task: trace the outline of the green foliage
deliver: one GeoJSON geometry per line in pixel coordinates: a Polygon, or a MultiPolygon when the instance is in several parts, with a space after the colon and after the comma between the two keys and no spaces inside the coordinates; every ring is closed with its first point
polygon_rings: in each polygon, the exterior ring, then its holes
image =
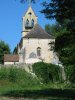
{"type": "MultiPolygon", "coordinates": [[[[68,0],[51,0],[51,3],[49,0],[49,2],[47,1],[43,3],[44,9],[42,10],[42,14],[43,12],[46,16],[46,18],[51,18],[49,19],[54,18],[55,18],[58,23],[61,23],[58,25],[61,25],[61,27],[58,27],[56,29],[58,28],[58,30],[53,29],[53,30],[57,31],[55,32],[56,36],[55,34],[56,38],[55,47],[56,52],[58,52],[60,57],[59,57],[61,61],[64,65],[74,65],[75,63],[75,0],[69,0],[69,3],[68,0]]],[[[49,28],[48,29],[49,31],[49,28]]]]}
{"type": "Polygon", "coordinates": [[[70,66],[66,66],[65,69],[67,80],[73,83],[75,83],[75,65],[68,65],[70,66]]]}
{"type": "Polygon", "coordinates": [[[5,68],[0,68],[0,80],[8,80],[9,82],[21,84],[19,85],[23,86],[21,85],[28,86],[28,85],[31,86],[37,84],[39,84],[39,81],[35,78],[32,77],[31,74],[27,73],[24,69],[20,68],[17,68],[12,66],[9,68],[3,67],[5,68]]]}
{"type": "Polygon", "coordinates": [[[62,26],[58,23],[57,23],[53,25],[46,24],[48,25],[45,25],[45,29],[47,33],[56,37],[63,35],[65,32],[68,32],[67,29],[62,26]]]}
{"type": "Polygon", "coordinates": [[[75,0],[69,0],[69,3],[68,0],[50,0],[52,1],[47,1],[43,2],[43,4],[44,8],[41,12],[45,14],[46,18],[55,18],[57,21],[58,22],[63,24],[65,20],[66,21],[67,19],[67,24],[66,22],[67,26],[71,29],[74,29],[75,31],[75,23],[74,25],[75,21],[75,0]]]}
{"type": "Polygon", "coordinates": [[[61,74],[60,71],[60,67],[56,65],[50,64],[48,64],[48,67],[49,79],[51,75],[52,77],[54,82],[62,80],[60,78],[61,74]]]}
{"type": "MultiPolygon", "coordinates": [[[[44,99],[42,98],[46,99],[44,98],[48,99],[46,98],[51,99],[61,99],[63,100],[64,98],[67,99],[71,98],[71,99],[75,98],[75,89],[74,91],[75,86],[72,90],[71,88],[69,90],[69,86],[72,87],[68,84],[68,85],[64,83],[60,83],[56,82],[52,83],[51,81],[49,84],[40,84],[38,80],[34,77],[31,76],[31,74],[27,73],[24,69],[20,68],[16,68],[12,66],[11,67],[7,68],[9,67],[5,68],[5,67],[0,68],[0,96],[3,95],[1,96],[5,95],[4,96],[14,97],[33,98],[31,99],[35,98],[44,99]],[[13,77],[15,76],[16,78],[13,77]]],[[[43,63],[39,63],[39,67],[40,66],[38,71],[39,71],[41,66],[43,66],[43,64],[45,64],[48,68],[48,70],[47,68],[48,73],[53,73],[54,79],[54,80],[58,80],[58,75],[57,73],[59,72],[59,66],[54,65],[50,64],[48,64],[48,67],[47,64],[45,63],[41,64],[43,63]],[[56,76],[57,76],[56,79],[55,76],[56,76]]],[[[46,75],[42,74],[40,75],[44,75],[44,76],[46,75]]],[[[42,70],[42,71],[45,70],[45,69],[42,70]]],[[[44,67],[45,68],[47,67],[44,67]]]]}
{"type": "Polygon", "coordinates": [[[33,70],[34,72],[40,80],[41,82],[46,83],[51,82],[49,81],[53,82],[61,80],[60,79],[60,74],[59,76],[60,72],[60,67],[52,64],[42,63],[44,62],[41,62],[33,64],[33,70]]]}
{"type": "Polygon", "coordinates": [[[74,51],[75,51],[75,35],[73,31],[72,33],[64,33],[64,35],[62,35],[56,38],[56,42],[55,42],[55,49],[59,54],[60,55],[60,59],[63,62],[63,64],[65,64],[65,65],[74,65],[75,64],[75,52],[74,51]],[[59,43],[61,43],[59,44],[59,43]],[[61,45],[60,45],[61,44],[61,45]]]}
{"type": "Polygon", "coordinates": [[[48,24],[46,25],[45,26],[45,30],[48,34],[52,34],[53,33],[52,30],[52,26],[48,24]]]}
{"type": "Polygon", "coordinates": [[[15,47],[13,51],[13,54],[18,54],[18,47],[15,47]]]}
{"type": "Polygon", "coordinates": [[[9,70],[7,68],[1,67],[0,70],[0,80],[3,79],[7,79],[8,77],[9,70]]]}
{"type": "Polygon", "coordinates": [[[47,70],[47,64],[42,62],[38,63],[33,64],[33,71],[37,76],[40,80],[42,82],[48,83],[47,82],[49,81],[48,70],[47,72],[48,68],[47,70]]]}
{"type": "Polygon", "coordinates": [[[8,45],[8,43],[7,45],[4,41],[0,41],[0,63],[2,64],[4,60],[4,54],[9,54],[10,53],[10,49],[8,45]]]}
{"type": "Polygon", "coordinates": [[[17,80],[18,76],[17,73],[18,75],[18,69],[12,67],[12,68],[9,69],[9,76],[8,77],[9,81],[14,82],[17,80]]]}

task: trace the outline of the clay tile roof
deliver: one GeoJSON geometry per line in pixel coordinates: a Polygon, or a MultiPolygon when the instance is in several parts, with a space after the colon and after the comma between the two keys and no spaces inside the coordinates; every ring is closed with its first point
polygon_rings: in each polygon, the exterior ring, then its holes
{"type": "Polygon", "coordinates": [[[50,35],[37,24],[36,24],[30,32],[25,36],[22,38],[32,38],[45,39],[54,39],[54,37],[50,35]]]}
{"type": "Polygon", "coordinates": [[[19,56],[17,55],[5,54],[4,55],[4,62],[19,62],[19,56]]]}

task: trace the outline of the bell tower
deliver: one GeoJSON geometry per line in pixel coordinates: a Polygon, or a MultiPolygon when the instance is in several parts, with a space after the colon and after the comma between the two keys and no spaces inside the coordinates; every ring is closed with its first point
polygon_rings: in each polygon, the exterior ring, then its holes
{"type": "Polygon", "coordinates": [[[29,33],[29,32],[34,26],[37,22],[37,18],[38,18],[35,14],[30,4],[29,3],[29,8],[28,9],[23,17],[23,27],[22,31],[23,29],[22,33],[22,37],[23,37],[29,33]]]}

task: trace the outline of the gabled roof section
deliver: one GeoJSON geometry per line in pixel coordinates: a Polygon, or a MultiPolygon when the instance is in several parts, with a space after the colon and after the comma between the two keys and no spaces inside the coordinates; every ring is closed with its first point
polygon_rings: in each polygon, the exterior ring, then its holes
{"type": "Polygon", "coordinates": [[[25,36],[22,38],[31,38],[44,39],[54,39],[54,37],[50,35],[44,30],[39,26],[41,25],[36,24],[30,32],[25,36]]]}
{"type": "Polygon", "coordinates": [[[32,7],[30,6],[29,6],[24,15],[25,16],[26,15],[28,11],[32,11],[36,17],[37,17],[32,7]]]}

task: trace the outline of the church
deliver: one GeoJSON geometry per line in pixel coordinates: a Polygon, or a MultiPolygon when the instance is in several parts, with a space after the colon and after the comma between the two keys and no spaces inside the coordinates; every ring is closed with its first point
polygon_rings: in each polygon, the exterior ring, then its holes
{"type": "MultiPolygon", "coordinates": [[[[38,23],[38,18],[33,10],[31,6],[29,6],[29,7],[24,15],[22,19],[22,36],[20,41],[18,45],[18,55],[4,55],[4,64],[12,64],[19,63],[32,64],[37,62],[41,62],[42,61],[48,63],[53,63],[55,58],[56,61],[54,61],[58,63],[59,60],[57,56],[55,55],[54,57],[54,53],[53,49],[55,42],[55,38],[46,32],[38,23]]],[[[42,19],[41,21],[43,21],[42,19]]]]}
{"type": "Polygon", "coordinates": [[[51,35],[50,35],[44,31],[38,23],[38,18],[34,12],[31,6],[30,6],[23,17],[23,26],[22,37],[18,47],[19,61],[21,63],[34,63],[39,61],[43,61],[49,63],[52,61],[53,55],[53,51],[51,50],[50,52],[50,48],[51,48],[49,44],[53,42],[54,44],[55,40],[51,35]]]}

